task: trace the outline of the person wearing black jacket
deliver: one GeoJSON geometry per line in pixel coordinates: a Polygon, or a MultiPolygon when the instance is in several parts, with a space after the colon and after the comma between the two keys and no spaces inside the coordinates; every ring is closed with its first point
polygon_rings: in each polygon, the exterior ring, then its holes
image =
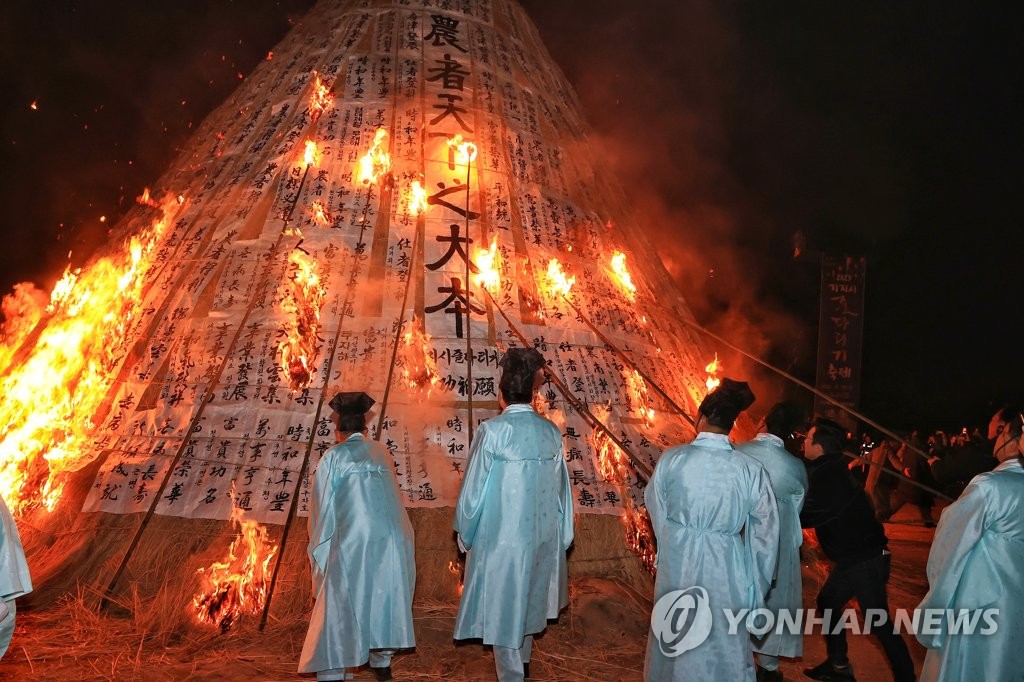
{"type": "Polygon", "coordinates": [[[819,617],[831,610],[831,619],[825,623],[828,658],[818,666],[804,670],[805,675],[816,680],[855,680],[847,654],[845,629],[832,630],[847,603],[855,596],[863,613],[880,609],[887,618],[881,625],[871,620],[871,631],[881,643],[897,682],[915,680],[914,667],[905,641],[894,631],[889,613],[886,586],[889,577],[891,558],[885,533],[864,490],[855,483],[842,457],[842,448],[845,432],[838,424],[826,419],[817,419],[803,443],[808,472],[808,491],[801,517],[803,528],[814,528],[823,553],[834,563],[817,597],[817,610],[819,617]]]}

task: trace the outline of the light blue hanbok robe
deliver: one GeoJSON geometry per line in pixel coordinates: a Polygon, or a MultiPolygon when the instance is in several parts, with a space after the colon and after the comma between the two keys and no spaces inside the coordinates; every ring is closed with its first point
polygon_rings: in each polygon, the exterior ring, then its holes
{"type": "MultiPolygon", "coordinates": [[[[786,450],[782,439],[768,433],[760,433],[754,440],[737,445],[737,449],[758,461],[767,472],[778,507],[780,531],[779,550],[775,579],[766,597],[766,608],[777,614],[781,610],[794,610],[802,608],[802,580],[799,550],[803,537],[799,514],[802,509],[808,485],[807,471],[804,462],[786,450]]],[[[773,628],[762,637],[753,637],[754,650],[768,655],[794,658],[802,656],[803,635],[799,632],[791,633],[786,629],[773,628]]]]}
{"type": "Polygon", "coordinates": [[[920,679],[949,681],[978,680],[1007,682],[1024,680],[1024,469],[1016,457],[1000,464],[995,470],[975,476],[958,500],[943,511],[933,541],[926,570],[930,589],[918,609],[999,609],[994,634],[950,634],[945,626],[939,634],[917,634],[917,638],[928,650],[920,679]]]}
{"type": "Polygon", "coordinates": [[[359,666],[367,662],[370,649],[394,649],[415,647],[411,606],[415,584],[414,534],[399,495],[392,462],[382,446],[356,433],[324,454],[315,472],[309,524],[310,532],[309,553],[315,603],[299,663],[299,672],[312,672],[359,666]]]}
{"type": "Polygon", "coordinates": [[[566,551],[574,539],[572,491],[563,454],[561,433],[553,423],[535,413],[529,404],[511,404],[498,416],[481,424],[475,433],[455,512],[454,527],[468,551],[464,586],[454,632],[455,639],[481,638],[484,644],[519,649],[525,636],[538,633],[568,604],[566,551]]]}
{"type": "Polygon", "coordinates": [[[765,596],[774,575],[779,542],[779,520],[777,506],[765,468],[748,456],[735,450],[726,435],[701,432],[691,444],[669,448],[661,456],[645,492],[645,501],[658,542],[655,600],[673,591],[699,587],[706,591],[713,621],[705,642],[672,658],[665,655],[653,629],[649,634],[645,664],[645,681],[656,682],[683,680],[729,681],[756,680],[750,637],[742,622],[732,636],[723,609],[763,609],[765,596]]]}
{"type": "Polygon", "coordinates": [[[14,632],[16,612],[15,599],[33,590],[28,567],[17,526],[4,501],[0,497],[0,659],[6,652],[14,632]]]}

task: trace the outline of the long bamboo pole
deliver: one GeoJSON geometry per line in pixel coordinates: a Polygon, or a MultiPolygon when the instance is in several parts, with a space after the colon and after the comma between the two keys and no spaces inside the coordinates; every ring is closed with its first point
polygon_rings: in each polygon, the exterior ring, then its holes
{"type": "MultiPolygon", "coordinates": [[[[635,456],[610,429],[601,422],[589,409],[584,402],[577,398],[554,372],[545,365],[544,372],[567,401],[590,423],[592,427],[600,430],[627,456],[636,471],[645,483],[649,481],[653,473],[651,468],[635,456]]],[[[498,311],[508,326],[526,349],[533,346],[509,317],[501,306],[486,288],[484,288],[490,301],[498,311]]]]}
{"type": "Polygon", "coordinates": [[[670,406],[692,426],[696,426],[695,419],[690,416],[646,373],[630,358],[604,335],[579,309],[568,297],[563,295],[562,297],[570,306],[579,318],[597,335],[599,339],[623,361],[629,365],[637,372],[647,385],[651,386],[670,406]]]}

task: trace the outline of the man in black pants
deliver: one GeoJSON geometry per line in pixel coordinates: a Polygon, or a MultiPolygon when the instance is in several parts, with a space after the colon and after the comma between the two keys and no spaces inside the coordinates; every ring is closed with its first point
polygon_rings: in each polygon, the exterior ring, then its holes
{"type": "Polygon", "coordinates": [[[817,597],[817,613],[820,618],[831,609],[831,618],[825,623],[828,658],[822,664],[804,671],[809,678],[826,681],[855,679],[848,659],[845,629],[832,630],[848,602],[856,596],[862,612],[885,613],[885,621],[879,624],[865,616],[865,623],[870,622],[872,632],[881,643],[897,682],[915,680],[913,663],[904,639],[894,632],[888,609],[886,586],[889,576],[891,555],[887,548],[887,538],[863,489],[856,485],[842,457],[842,448],[845,432],[838,424],[826,419],[817,419],[804,440],[804,453],[807,463],[809,488],[801,516],[801,526],[814,529],[822,550],[834,564],[817,597]]]}

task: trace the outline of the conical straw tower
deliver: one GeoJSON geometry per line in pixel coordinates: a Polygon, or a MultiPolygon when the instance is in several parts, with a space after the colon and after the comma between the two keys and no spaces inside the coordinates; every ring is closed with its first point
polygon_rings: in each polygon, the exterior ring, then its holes
{"type": "Polygon", "coordinates": [[[663,447],[693,435],[690,419],[704,393],[710,352],[684,323],[691,316],[641,229],[628,195],[591,144],[574,95],[521,8],[510,0],[322,0],[193,136],[181,156],[120,224],[110,244],[79,272],[66,272],[46,308],[22,301],[22,315],[9,321],[0,354],[3,430],[0,439],[0,488],[20,516],[42,600],[79,581],[121,604],[127,594],[196,593],[197,571],[224,555],[242,520],[278,549],[260,557],[275,613],[302,612],[308,591],[305,524],[311,472],[333,439],[326,403],[337,390],[365,390],[377,400],[371,434],[387,446],[417,530],[420,594],[452,596],[458,591],[457,559],[449,524],[474,427],[498,412],[497,361],[508,346],[536,345],[550,364],[538,409],[560,426],[580,517],[572,570],[642,580],[638,561],[626,544],[650,549],[636,518],[643,485],[663,447]]]}

